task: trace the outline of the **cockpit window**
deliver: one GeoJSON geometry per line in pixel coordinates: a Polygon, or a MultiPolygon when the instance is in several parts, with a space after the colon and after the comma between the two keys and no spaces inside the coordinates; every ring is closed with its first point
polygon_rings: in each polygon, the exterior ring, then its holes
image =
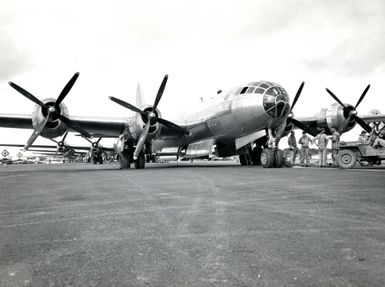
{"type": "Polygon", "coordinates": [[[281,94],[287,95],[286,91],[281,87],[277,88],[281,91],[281,94]]]}
{"type": "Polygon", "coordinates": [[[264,96],[263,102],[264,108],[267,113],[274,118],[280,118],[284,117],[288,112],[289,114],[289,100],[285,90],[280,87],[274,86],[269,88],[266,92],[264,96]]]}
{"type": "Polygon", "coordinates": [[[259,86],[262,88],[267,89],[269,86],[266,84],[263,83],[259,86]]]}
{"type": "Polygon", "coordinates": [[[249,87],[246,92],[247,93],[253,93],[253,92],[255,88],[256,87],[249,87]]]}
{"type": "Polygon", "coordinates": [[[268,90],[266,93],[266,94],[271,95],[277,95],[281,92],[278,90],[278,88],[273,87],[269,89],[268,90]]]}
{"type": "Polygon", "coordinates": [[[245,87],[241,90],[240,94],[244,94],[248,88],[249,87],[245,87]]]}
{"type": "Polygon", "coordinates": [[[241,87],[242,88],[238,88],[235,93],[235,95],[241,94],[240,93],[243,88],[241,87]]]}
{"type": "Polygon", "coordinates": [[[254,90],[254,93],[258,93],[262,94],[266,91],[264,89],[258,88],[254,90]]]}

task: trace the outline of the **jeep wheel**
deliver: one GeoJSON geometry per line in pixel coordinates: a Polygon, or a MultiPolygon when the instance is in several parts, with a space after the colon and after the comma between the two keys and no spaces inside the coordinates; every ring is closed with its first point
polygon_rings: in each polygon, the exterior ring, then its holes
{"type": "Polygon", "coordinates": [[[341,150],[338,154],[337,161],[338,159],[338,164],[340,168],[347,169],[353,168],[356,162],[357,158],[356,153],[351,150],[341,150]]]}

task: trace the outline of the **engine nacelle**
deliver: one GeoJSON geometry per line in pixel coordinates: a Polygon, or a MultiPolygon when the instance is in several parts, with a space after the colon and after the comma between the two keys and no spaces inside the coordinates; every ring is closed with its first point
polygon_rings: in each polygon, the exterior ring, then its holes
{"type": "Polygon", "coordinates": [[[347,109],[345,111],[342,106],[337,103],[334,103],[326,109],[325,115],[326,123],[327,126],[325,127],[327,132],[330,133],[331,128],[337,129],[336,130],[340,133],[344,133],[354,128],[356,122],[353,118],[349,117],[349,113],[348,110],[353,111],[354,107],[348,104],[345,104],[345,105],[347,109]]]}
{"type": "MultiPolygon", "coordinates": [[[[65,133],[68,128],[57,116],[51,114],[51,115],[40,135],[47,138],[55,138],[61,136],[65,133]]],[[[32,112],[32,124],[35,129],[44,119],[48,113],[47,109],[40,106],[36,105],[32,112]]],[[[58,110],[62,116],[68,117],[68,109],[64,103],[60,103],[58,110]]],[[[49,98],[42,101],[48,106],[54,106],[57,99],[49,98]]]]}
{"type": "MultiPolygon", "coordinates": [[[[134,124],[129,126],[129,130],[131,138],[135,139],[133,140],[138,140],[141,133],[146,124],[148,119],[143,115],[136,113],[135,117],[134,124]]],[[[153,139],[155,137],[160,133],[161,129],[161,125],[158,123],[152,120],[150,128],[148,133],[147,140],[153,139]]],[[[149,106],[143,109],[144,112],[151,112],[153,107],[149,106]]],[[[160,111],[158,109],[154,112],[157,117],[161,117],[160,111]]]]}
{"type": "Polygon", "coordinates": [[[342,106],[337,103],[335,103],[327,108],[321,109],[321,111],[315,115],[316,120],[316,124],[310,127],[318,133],[322,130],[325,130],[326,134],[330,135],[332,128],[336,129],[340,134],[344,133],[354,128],[356,122],[353,118],[349,117],[349,110],[354,110],[354,107],[348,104],[344,104],[347,108],[345,111],[342,106]]]}

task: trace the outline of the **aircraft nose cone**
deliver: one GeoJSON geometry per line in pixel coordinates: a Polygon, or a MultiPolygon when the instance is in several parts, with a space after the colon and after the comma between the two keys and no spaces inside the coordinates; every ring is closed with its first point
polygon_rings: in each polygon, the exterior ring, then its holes
{"type": "Polygon", "coordinates": [[[279,87],[271,86],[266,92],[264,96],[263,103],[264,108],[267,113],[272,117],[278,119],[283,117],[290,112],[289,98],[286,92],[283,88],[279,87]]]}

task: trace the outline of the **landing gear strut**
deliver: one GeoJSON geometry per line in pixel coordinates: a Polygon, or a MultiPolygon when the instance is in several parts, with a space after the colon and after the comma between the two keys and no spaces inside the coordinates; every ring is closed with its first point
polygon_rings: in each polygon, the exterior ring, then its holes
{"type": "Polygon", "coordinates": [[[120,169],[128,169],[130,168],[131,160],[131,155],[129,151],[130,150],[124,150],[123,152],[118,155],[118,161],[120,165],[120,169]]]}
{"type": "Polygon", "coordinates": [[[143,151],[141,151],[139,155],[134,164],[135,168],[138,169],[143,169],[145,166],[145,157],[143,151]]]}
{"type": "Polygon", "coordinates": [[[118,152],[118,160],[120,167],[120,169],[129,169],[132,162],[133,164],[134,162],[134,167],[137,169],[143,169],[145,166],[146,159],[143,151],[141,151],[136,160],[133,159],[134,151],[135,150],[133,144],[125,141],[124,148],[119,154],[118,152]]]}
{"type": "Polygon", "coordinates": [[[118,154],[117,158],[120,166],[120,169],[129,169],[130,167],[130,165],[133,160],[133,150],[134,152],[133,146],[132,144],[126,141],[121,141],[120,144],[121,149],[119,150],[118,148],[118,154]]]}

